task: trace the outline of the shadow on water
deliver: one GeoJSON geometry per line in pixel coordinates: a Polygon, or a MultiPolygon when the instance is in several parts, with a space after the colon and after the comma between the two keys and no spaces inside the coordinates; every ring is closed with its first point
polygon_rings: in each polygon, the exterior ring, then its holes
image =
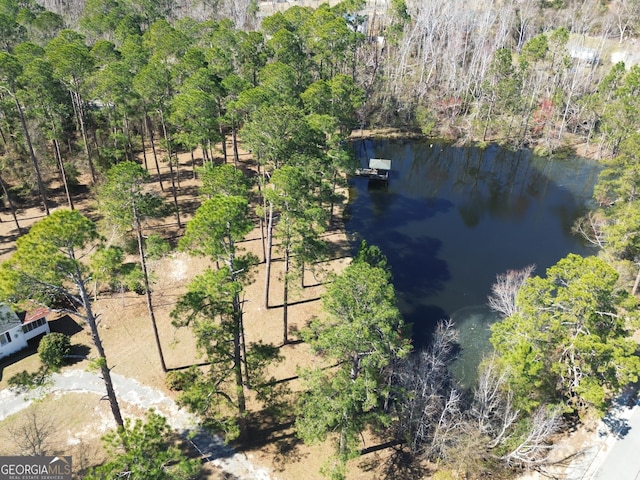
{"type": "Polygon", "coordinates": [[[413,324],[413,341],[417,347],[426,345],[438,320],[454,316],[467,337],[462,347],[463,355],[471,355],[475,347],[479,357],[488,347],[488,325],[494,320],[484,305],[496,275],[510,269],[536,264],[540,273],[569,253],[590,254],[590,250],[571,233],[572,224],[584,212],[600,168],[597,164],[579,159],[558,160],[536,157],[526,151],[512,152],[493,146],[482,149],[475,147],[456,147],[440,142],[386,140],[382,141],[362,140],[351,144],[362,166],[367,166],[369,158],[384,158],[393,160],[389,184],[373,189],[365,179],[355,178],[350,181],[349,204],[345,212],[345,225],[355,250],[363,238],[370,244],[379,246],[389,260],[401,310],[406,321],[413,324]]]}
{"type": "Polygon", "coordinates": [[[403,303],[403,296],[400,296],[399,303],[402,312],[406,322],[411,324],[412,328],[412,341],[413,347],[417,350],[427,346],[430,342],[437,323],[440,320],[449,318],[449,313],[442,308],[436,305],[426,305],[418,302],[410,308],[403,303]],[[425,319],[434,319],[434,321],[426,324],[425,319]]]}
{"type": "MultiPolygon", "coordinates": [[[[425,296],[436,294],[451,279],[447,264],[439,255],[442,248],[442,241],[436,237],[404,231],[407,222],[424,221],[440,213],[444,213],[452,207],[452,203],[444,199],[415,199],[392,194],[382,191],[370,192],[371,202],[367,206],[352,204],[347,208],[346,216],[349,220],[349,230],[356,233],[352,246],[355,250],[363,238],[370,244],[377,245],[387,257],[392,268],[393,280],[405,318],[408,323],[414,323],[424,317],[419,317],[424,311],[422,300],[425,296]],[[376,223],[379,218],[385,223],[378,229],[376,223]],[[358,232],[366,232],[360,236],[358,232]]],[[[414,342],[422,335],[415,331],[414,342]]],[[[431,314],[445,314],[442,310],[431,314]]]]}

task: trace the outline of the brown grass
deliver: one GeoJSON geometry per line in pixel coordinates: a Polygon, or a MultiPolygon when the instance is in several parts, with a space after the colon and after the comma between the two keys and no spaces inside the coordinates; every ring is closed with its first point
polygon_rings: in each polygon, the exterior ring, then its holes
{"type": "MultiPolygon", "coordinates": [[[[148,315],[145,297],[132,292],[98,297],[93,308],[99,316],[99,327],[109,363],[113,371],[159,389],[169,396],[175,395],[166,389],[148,315]]],[[[250,403],[252,410],[251,434],[245,442],[234,446],[245,453],[252,462],[269,468],[275,479],[321,478],[319,468],[333,452],[331,442],[311,447],[302,444],[295,436],[292,426],[294,419],[291,407],[283,419],[275,419],[256,410],[258,405],[250,403]]],[[[273,368],[271,373],[295,392],[301,388],[297,376],[299,369],[313,365],[316,361],[306,344],[298,341],[298,333],[313,317],[321,314],[321,296],[328,273],[340,271],[349,261],[348,243],[340,221],[336,221],[332,229],[325,234],[326,241],[330,242],[333,259],[322,264],[315,275],[308,271],[304,282],[312,287],[297,288],[290,294],[289,337],[292,343],[281,347],[280,352],[285,360],[273,368]]],[[[170,312],[191,279],[207,266],[207,260],[191,257],[185,253],[174,253],[151,264],[153,275],[153,302],[164,355],[169,369],[178,368],[202,361],[195,349],[195,340],[188,329],[177,329],[171,325],[170,312]]],[[[103,420],[108,413],[107,404],[91,394],[67,394],[49,398],[36,407],[59,426],[56,439],[57,453],[75,455],[85,463],[99,463],[103,458],[98,439],[104,433],[103,420]],[[83,448],[81,453],[74,445],[74,441],[83,448]]],[[[282,285],[280,281],[283,265],[276,246],[271,278],[270,309],[264,306],[264,264],[260,264],[253,272],[253,281],[246,289],[244,297],[246,340],[251,343],[258,340],[282,346],[282,285]]],[[[190,178],[190,155],[179,155],[181,176],[179,198],[183,224],[192,216],[199,202],[195,194],[198,181],[190,178]]],[[[72,334],[72,341],[78,353],[93,353],[88,330],[68,316],[52,322],[52,329],[72,334]]],[[[6,388],[8,378],[22,370],[35,371],[39,365],[37,355],[32,351],[0,364],[0,388],[6,388]]],[[[381,469],[387,454],[383,452],[353,462],[349,478],[360,479],[376,478],[374,471],[381,469]]],[[[8,258],[13,250],[17,232],[8,211],[4,211],[0,225],[2,240],[1,260],[8,258]]],[[[147,233],[156,232],[175,243],[183,232],[171,216],[163,222],[147,226],[147,233]]],[[[261,231],[257,228],[238,246],[262,259],[261,231]]],[[[25,229],[44,216],[39,206],[31,206],[19,212],[20,225],[25,229]]],[[[96,219],[92,199],[89,195],[77,200],[76,208],[96,219]]],[[[255,168],[249,155],[242,151],[241,160],[242,168],[250,174],[255,174],[255,168]]],[[[168,167],[161,169],[164,181],[166,199],[171,200],[168,167]]],[[[21,421],[29,410],[25,410],[4,421],[2,426],[21,421]]],[[[126,416],[138,416],[142,414],[124,406],[126,416]]],[[[68,368],[87,368],[88,361],[81,361],[68,368]]],[[[370,439],[362,447],[374,445],[376,439],[370,439]]],[[[64,208],[63,198],[57,198],[56,202],[64,208]]],[[[210,478],[221,478],[219,473],[212,473],[210,478]]]]}

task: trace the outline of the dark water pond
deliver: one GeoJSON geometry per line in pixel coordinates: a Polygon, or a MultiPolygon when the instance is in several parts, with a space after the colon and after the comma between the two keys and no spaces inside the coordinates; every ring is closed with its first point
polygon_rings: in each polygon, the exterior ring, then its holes
{"type": "Polygon", "coordinates": [[[437,320],[452,317],[460,331],[464,359],[458,367],[463,377],[487,348],[488,327],[495,318],[485,304],[496,274],[536,263],[538,275],[569,253],[590,254],[590,249],[571,233],[572,224],[584,211],[592,193],[599,169],[595,163],[580,159],[554,160],[536,157],[525,151],[513,152],[494,146],[485,149],[453,147],[443,143],[411,141],[359,141],[352,144],[363,167],[367,166],[369,158],[384,158],[393,160],[388,187],[374,187],[364,178],[351,179],[350,198],[346,213],[346,228],[356,246],[363,237],[370,244],[378,245],[389,259],[401,310],[406,321],[413,324],[415,345],[420,346],[427,343],[437,320]]]}

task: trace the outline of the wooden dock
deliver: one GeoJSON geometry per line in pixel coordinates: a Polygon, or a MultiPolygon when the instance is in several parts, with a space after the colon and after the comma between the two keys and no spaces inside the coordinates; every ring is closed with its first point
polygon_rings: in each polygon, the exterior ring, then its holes
{"type": "Polygon", "coordinates": [[[391,160],[385,159],[377,159],[373,158],[369,160],[369,168],[360,168],[355,170],[355,175],[361,177],[366,177],[371,181],[388,183],[389,177],[389,173],[391,169],[391,160]]]}

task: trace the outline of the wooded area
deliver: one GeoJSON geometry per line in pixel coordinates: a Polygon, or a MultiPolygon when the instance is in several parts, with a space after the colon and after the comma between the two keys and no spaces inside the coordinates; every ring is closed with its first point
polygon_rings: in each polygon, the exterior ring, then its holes
{"type": "MultiPolygon", "coordinates": [[[[0,0],[0,181],[4,210],[15,225],[16,249],[0,269],[0,298],[18,307],[36,302],[83,319],[91,331],[117,432],[106,437],[116,459],[90,471],[90,478],[108,478],[132,468],[141,455],[152,460],[171,440],[166,422],[152,412],[145,421],[123,419],[91,305],[96,299],[129,289],[145,295],[160,366],[181,404],[200,416],[202,423],[231,441],[243,442],[251,426],[249,398],[276,417],[288,419],[304,442],[334,442],[335,454],[322,469],[330,478],[345,478],[348,461],[361,454],[363,433],[395,448],[399,464],[422,471],[432,465],[471,478],[506,477],[521,469],[544,468],[551,439],[563,428],[562,419],[603,413],[618,391],[639,378],[640,362],[630,332],[638,327],[636,294],[640,281],[640,212],[637,195],[640,142],[640,62],[611,63],[611,55],[635,43],[640,23],[639,0],[592,1],[416,2],[393,0],[384,12],[356,0],[310,8],[298,6],[264,17],[256,2],[138,2],[120,0],[54,3],[55,13],[30,0],[0,0]],[[447,366],[455,354],[456,326],[443,318],[428,349],[412,352],[410,331],[398,309],[390,270],[380,249],[363,243],[349,267],[325,280],[322,314],[300,332],[292,332],[288,317],[291,295],[331,253],[322,235],[333,228],[345,181],[356,166],[347,142],[353,130],[389,127],[466,142],[491,142],[557,156],[586,152],[608,162],[595,192],[597,207],[575,225],[575,231],[597,247],[597,257],[568,256],[537,278],[531,269],[499,275],[488,303],[503,318],[492,327],[493,356],[481,364],[476,386],[467,392],[457,385],[447,366]],[[172,311],[174,326],[192,330],[204,364],[168,372],[155,318],[148,258],[175,249],[206,259],[207,269],[192,280],[172,311]],[[260,263],[265,271],[264,309],[275,307],[269,296],[272,263],[277,253],[283,260],[281,345],[245,340],[244,293],[260,263]],[[291,392],[269,369],[282,359],[279,348],[305,341],[318,362],[300,373],[302,392],[291,392]],[[261,258],[237,249],[254,226],[260,229],[261,258]],[[199,179],[192,206],[179,202],[180,178],[199,179]],[[181,233],[178,242],[148,230],[153,219],[172,224],[181,233]],[[21,211],[38,204],[46,218],[25,229],[21,211]],[[241,168],[240,147],[249,151],[258,170],[254,176],[241,168]],[[78,213],[75,200],[88,195],[95,200],[94,208],[78,213]],[[189,172],[176,159],[180,152],[190,152],[189,172]],[[149,431],[159,440],[147,445],[149,431]]],[[[158,478],[196,478],[198,468],[172,449],[145,468],[158,470],[158,478]]]]}

